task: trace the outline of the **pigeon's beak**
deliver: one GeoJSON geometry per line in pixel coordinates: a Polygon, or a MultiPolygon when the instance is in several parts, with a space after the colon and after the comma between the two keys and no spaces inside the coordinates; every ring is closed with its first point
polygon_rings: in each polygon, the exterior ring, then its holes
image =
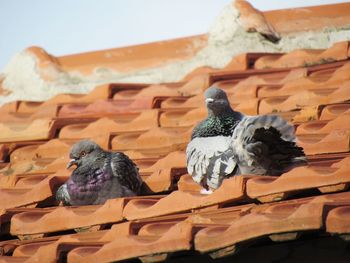
{"type": "Polygon", "coordinates": [[[205,99],[206,104],[210,104],[215,101],[213,100],[215,99],[210,98],[206,98],[208,99],[205,99]]]}
{"type": "Polygon", "coordinates": [[[70,159],[70,160],[67,165],[66,167],[68,170],[71,166],[76,165],[77,165],[77,160],[75,159],[70,159]]]}

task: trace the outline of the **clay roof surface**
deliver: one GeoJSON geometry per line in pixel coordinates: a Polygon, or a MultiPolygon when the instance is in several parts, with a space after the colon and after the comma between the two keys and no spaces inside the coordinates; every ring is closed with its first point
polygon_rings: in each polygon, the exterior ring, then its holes
{"type": "MultiPolygon", "coordinates": [[[[29,101],[19,100],[4,104],[0,109],[0,262],[107,262],[127,260],[185,262],[196,259],[203,261],[226,262],[278,262],[284,260],[291,262],[347,262],[350,258],[348,241],[350,237],[350,88],[350,41],[338,41],[326,49],[299,49],[282,53],[250,52],[234,56],[229,64],[224,68],[198,67],[180,81],[164,83],[135,83],[111,82],[99,85],[86,94],[60,94],[43,101],[29,101]],[[211,195],[200,195],[199,187],[187,173],[185,152],[193,127],[206,116],[203,93],[212,84],[226,90],[233,107],[246,114],[279,114],[295,125],[299,145],[303,147],[309,160],[309,166],[296,168],[278,177],[243,175],[225,180],[222,186],[211,195]],[[150,191],[149,195],[108,200],[104,205],[60,207],[54,197],[56,191],[70,176],[71,171],[65,169],[71,145],[84,138],[90,138],[107,150],[123,151],[133,159],[140,169],[140,173],[150,191]]],[[[119,62],[109,66],[125,72],[142,68],[150,68],[170,61],[190,59],[208,40],[206,35],[113,50],[80,54],[56,58],[36,47],[29,50],[39,57],[42,74],[53,63],[59,63],[66,71],[77,70],[89,75],[93,62],[102,65],[109,63],[107,54],[120,58],[119,62]],[[175,49],[184,50],[185,45],[187,52],[171,53],[175,49]]],[[[306,9],[284,10],[266,12],[266,17],[278,31],[288,30],[278,15],[286,13],[293,14],[290,24],[303,19],[301,13],[308,9],[316,17],[321,15],[337,19],[333,10],[327,13],[320,6],[306,9]]],[[[349,4],[333,5],[338,13],[349,20],[349,13],[344,11],[349,4]]]]}

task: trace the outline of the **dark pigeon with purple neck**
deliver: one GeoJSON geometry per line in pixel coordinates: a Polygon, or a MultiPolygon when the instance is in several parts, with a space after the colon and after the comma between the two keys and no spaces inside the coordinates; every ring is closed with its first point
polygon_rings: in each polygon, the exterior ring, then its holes
{"type": "Polygon", "coordinates": [[[83,140],[73,145],[70,154],[71,159],[66,168],[76,165],[76,167],[68,181],[59,188],[56,194],[56,199],[63,202],[64,205],[74,205],[72,206],[103,204],[106,200],[119,197],[132,196],[138,195],[140,192],[142,181],[138,172],[138,168],[128,156],[120,152],[110,152],[104,151],[101,147],[91,140],[83,140]]]}

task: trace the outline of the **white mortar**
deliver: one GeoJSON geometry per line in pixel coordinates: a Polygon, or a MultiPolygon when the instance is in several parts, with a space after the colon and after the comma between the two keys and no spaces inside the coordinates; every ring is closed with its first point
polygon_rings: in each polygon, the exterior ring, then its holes
{"type": "Polygon", "coordinates": [[[233,57],[239,54],[249,52],[289,52],[292,50],[304,48],[323,49],[330,47],[334,43],[346,40],[350,40],[350,28],[328,28],[318,32],[307,32],[284,35],[277,45],[268,41],[258,33],[249,33],[245,32],[238,22],[239,12],[234,8],[232,4],[228,4],[224,9],[212,26],[209,31],[208,45],[197,53],[193,58],[185,61],[175,62],[165,66],[136,71],[131,73],[120,73],[108,68],[96,68],[93,74],[89,76],[84,76],[78,73],[70,72],[61,72],[53,67],[49,71],[50,76],[53,78],[53,82],[43,81],[37,71],[36,58],[31,53],[24,51],[18,54],[12,59],[4,70],[5,76],[3,83],[3,87],[12,92],[9,96],[4,97],[0,97],[0,104],[16,100],[26,100],[39,101],[46,100],[60,93],[86,93],[90,91],[97,85],[105,83],[116,82],[154,83],[179,81],[187,74],[196,68],[202,66],[210,66],[216,68],[221,68],[231,61],[233,57]]]}

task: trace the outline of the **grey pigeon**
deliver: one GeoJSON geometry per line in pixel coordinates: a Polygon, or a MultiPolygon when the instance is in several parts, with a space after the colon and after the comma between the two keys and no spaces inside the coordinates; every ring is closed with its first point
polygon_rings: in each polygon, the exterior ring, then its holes
{"type": "Polygon", "coordinates": [[[226,93],[222,90],[215,87],[210,87],[205,93],[205,100],[208,111],[208,117],[197,125],[193,130],[191,140],[187,146],[186,152],[187,162],[187,169],[192,178],[206,190],[217,189],[225,178],[236,175],[243,174],[268,175],[279,175],[296,166],[307,164],[303,148],[297,146],[295,140],[294,127],[278,116],[274,115],[250,116],[246,116],[239,112],[233,110],[230,105],[226,93]]]}
{"type": "Polygon", "coordinates": [[[67,166],[67,169],[76,164],[76,167],[68,181],[59,188],[56,194],[56,199],[63,202],[64,205],[81,205],[102,204],[108,199],[127,196],[134,196],[140,193],[142,182],[138,169],[131,159],[126,155],[120,152],[110,152],[104,151],[101,147],[91,140],[82,140],[72,146],[70,153],[70,161],[67,166]]]}

